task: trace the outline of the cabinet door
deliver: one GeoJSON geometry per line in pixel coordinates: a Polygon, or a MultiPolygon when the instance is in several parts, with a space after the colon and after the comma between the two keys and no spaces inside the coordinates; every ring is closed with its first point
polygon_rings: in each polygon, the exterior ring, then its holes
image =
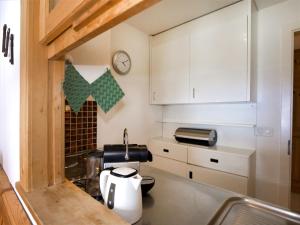
{"type": "Polygon", "coordinates": [[[153,161],[148,163],[148,165],[152,166],[152,167],[160,169],[171,173],[182,177],[187,177],[187,164],[185,163],[170,159],[154,155],[153,156],[153,161]]]}
{"type": "Polygon", "coordinates": [[[190,165],[188,165],[188,168],[189,178],[195,181],[196,182],[205,183],[229,190],[232,191],[242,194],[247,195],[248,193],[248,179],[244,177],[223,172],[196,166],[190,165]]]}
{"type": "Polygon", "coordinates": [[[154,139],[149,142],[149,149],[152,153],[152,154],[164,157],[187,163],[187,146],[178,144],[176,143],[171,143],[166,141],[156,140],[154,139]]]}
{"type": "Polygon", "coordinates": [[[234,5],[199,19],[191,23],[190,58],[190,96],[191,102],[197,103],[212,102],[226,102],[249,101],[250,97],[248,93],[250,85],[248,74],[248,69],[247,64],[248,60],[247,53],[248,40],[247,33],[247,13],[243,10],[245,5],[241,4],[234,5]]]}
{"type": "Polygon", "coordinates": [[[195,165],[199,165],[200,166],[217,170],[246,177],[249,177],[249,166],[250,168],[249,158],[239,154],[227,153],[219,151],[212,151],[214,150],[198,147],[188,147],[188,163],[195,165]]]}
{"type": "Polygon", "coordinates": [[[152,104],[165,104],[188,103],[189,97],[189,37],[185,25],[180,27],[163,33],[152,38],[151,43],[151,87],[150,100],[152,104]]]}

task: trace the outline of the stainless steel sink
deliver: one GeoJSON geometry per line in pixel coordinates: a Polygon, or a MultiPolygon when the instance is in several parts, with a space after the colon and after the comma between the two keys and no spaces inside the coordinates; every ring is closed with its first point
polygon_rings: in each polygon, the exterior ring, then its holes
{"type": "Polygon", "coordinates": [[[248,198],[232,197],[225,201],[225,202],[217,212],[208,225],[300,225],[300,215],[283,209],[248,198]]]}

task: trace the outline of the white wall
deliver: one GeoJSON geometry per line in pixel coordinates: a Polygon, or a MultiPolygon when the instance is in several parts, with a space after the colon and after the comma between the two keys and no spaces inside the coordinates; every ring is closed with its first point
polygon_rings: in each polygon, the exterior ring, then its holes
{"type": "Polygon", "coordinates": [[[209,104],[187,105],[176,105],[164,106],[164,110],[163,119],[164,123],[163,128],[163,137],[173,138],[175,130],[179,127],[190,127],[214,129],[217,130],[218,136],[217,145],[229,146],[239,148],[252,149],[256,149],[256,140],[254,127],[256,123],[256,103],[250,103],[248,104],[209,104]]]}
{"type": "MultiPolygon", "coordinates": [[[[14,65],[9,64],[9,58],[4,58],[1,52],[0,55],[0,161],[10,181],[14,188],[16,182],[20,180],[20,28],[21,0],[0,0],[0,21],[1,35],[0,39],[2,45],[2,28],[5,23],[11,30],[10,32],[14,34],[14,65]]],[[[15,191],[30,219],[33,225],[37,225],[26,206],[19,195],[16,188],[15,191]]]]}
{"type": "Polygon", "coordinates": [[[10,181],[13,185],[20,180],[20,156],[19,152],[20,146],[19,124],[20,110],[20,0],[2,0],[0,3],[0,8],[1,44],[2,46],[2,28],[5,23],[11,30],[10,32],[14,34],[14,53],[15,57],[14,58],[15,64],[11,65],[9,62],[9,57],[5,58],[1,52],[0,57],[0,108],[1,106],[0,115],[0,153],[2,160],[3,167],[10,181]]]}
{"type": "MultiPolygon", "coordinates": [[[[162,108],[159,106],[151,106],[148,101],[149,91],[149,39],[147,35],[140,31],[125,23],[119,25],[72,51],[68,53],[69,57],[73,60],[73,64],[98,65],[110,65],[113,53],[118,50],[123,50],[127,51],[131,58],[132,64],[131,71],[125,76],[119,75],[111,69],[113,75],[121,87],[125,94],[121,101],[110,111],[106,114],[99,109],[98,112],[98,135],[97,142],[99,148],[106,144],[122,143],[123,139],[123,132],[124,128],[128,129],[130,143],[147,144],[149,137],[161,136],[162,132],[161,123],[157,123],[162,120],[162,108]]],[[[81,70],[83,76],[88,77],[87,71],[81,70]]]]}
{"type": "Polygon", "coordinates": [[[283,78],[281,75],[281,56],[282,50],[281,48],[282,28],[292,23],[300,20],[299,11],[300,13],[300,1],[296,0],[290,0],[262,10],[258,14],[258,69],[258,79],[257,118],[257,122],[259,126],[272,127],[274,131],[273,137],[257,137],[257,184],[256,189],[257,197],[272,202],[278,203],[279,180],[280,158],[280,144],[281,96],[281,82],[283,78]]]}
{"type": "Polygon", "coordinates": [[[75,64],[90,65],[109,65],[110,63],[111,49],[111,32],[110,30],[100,35],[85,43],[79,47],[73,50],[69,53],[67,54],[67,58],[71,56],[70,60],[75,64]]]}
{"type": "Polygon", "coordinates": [[[99,137],[100,145],[108,143],[122,143],[123,135],[123,129],[126,128],[128,129],[130,143],[147,144],[148,138],[161,135],[161,124],[156,122],[157,121],[161,120],[162,112],[160,106],[149,106],[149,40],[148,35],[147,35],[131,26],[124,23],[111,30],[111,52],[113,53],[118,50],[126,50],[131,57],[132,63],[131,71],[127,75],[123,76],[118,75],[114,72],[115,77],[124,91],[125,96],[121,102],[112,112],[112,113],[105,116],[102,114],[99,119],[100,125],[99,137]]]}

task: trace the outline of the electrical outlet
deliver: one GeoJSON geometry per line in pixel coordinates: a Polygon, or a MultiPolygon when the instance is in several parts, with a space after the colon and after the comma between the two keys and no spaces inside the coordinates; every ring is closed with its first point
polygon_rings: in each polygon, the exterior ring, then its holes
{"type": "Polygon", "coordinates": [[[273,128],[269,127],[256,127],[255,131],[255,135],[258,136],[268,137],[272,137],[273,135],[273,128]]]}

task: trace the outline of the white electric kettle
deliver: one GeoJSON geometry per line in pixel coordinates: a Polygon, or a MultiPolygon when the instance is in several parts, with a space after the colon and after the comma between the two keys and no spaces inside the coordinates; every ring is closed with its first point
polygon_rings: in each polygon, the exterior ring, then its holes
{"type": "Polygon", "coordinates": [[[142,177],[138,173],[138,171],[133,168],[122,167],[112,170],[105,170],[101,172],[100,177],[100,188],[104,201],[108,208],[112,209],[124,219],[128,222],[132,224],[136,222],[141,218],[142,214],[142,202],[141,185],[142,177]]]}

